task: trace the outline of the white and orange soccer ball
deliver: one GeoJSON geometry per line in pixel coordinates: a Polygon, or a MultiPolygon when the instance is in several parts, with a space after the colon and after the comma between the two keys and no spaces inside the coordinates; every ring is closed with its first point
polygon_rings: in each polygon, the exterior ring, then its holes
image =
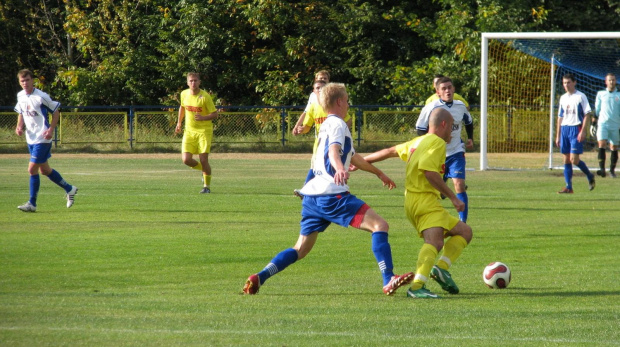
{"type": "Polygon", "coordinates": [[[483,272],[483,281],[489,288],[494,289],[502,289],[506,288],[509,284],[511,280],[511,272],[509,268],[506,264],[499,262],[493,262],[486,266],[483,272]]]}

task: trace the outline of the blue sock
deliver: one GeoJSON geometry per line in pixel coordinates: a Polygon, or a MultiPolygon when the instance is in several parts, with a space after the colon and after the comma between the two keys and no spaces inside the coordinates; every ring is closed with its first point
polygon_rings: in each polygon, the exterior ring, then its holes
{"type": "Polygon", "coordinates": [[[572,163],[568,163],[570,164],[564,164],[564,175],[567,189],[572,189],[572,184],[573,168],[572,163]]]}
{"type": "Polygon", "coordinates": [[[581,160],[577,166],[581,169],[581,171],[585,173],[589,181],[593,176],[589,170],[585,162],[581,160]]]}
{"type": "Polygon", "coordinates": [[[464,211],[460,212],[459,211],[460,220],[466,223],[468,215],[468,197],[466,192],[462,192],[464,193],[459,193],[455,195],[460,199],[460,200],[464,202],[465,206],[465,207],[464,211]]]}
{"type": "Polygon", "coordinates": [[[310,169],[308,172],[305,182],[306,183],[310,180],[315,177],[313,170],[314,169],[310,169]]]}
{"type": "Polygon", "coordinates": [[[384,231],[377,231],[372,233],[372,250],[374,254],[382,274],[383,280],[383,285],[388,284],[391,279],[394,275],[393,270],[393,263],[392,258],[391,247],[388,241],[388,233],[384,231]]]}
{"type": "Polygon", "coordinates": [[[269,278],[279,272],[284,270],[284,269],[298,260],[298,254],[296,250],[291,248],[279,252],[271,261],[262,271],[258,273],[259,280],[261,285],[269,278]]]}
{"type": "Polygon", "coordinates": [[[68,193],[72,188],[72,186],[65,181],[62,177],[56,170],[52,169],[52,170],[51,174],[47,176],[51,181],[55,183],[61,187],[68,193]]]}
{"type": "Polygon", "coordinates": [[[40,178],[39,174],[35,174],[37,175],[31,175],[30,178],[30,185],[29,183],[30,189],[30,197],[29,201],[32,205],[36,206],[36,202],[40,185],[40,178]]]}

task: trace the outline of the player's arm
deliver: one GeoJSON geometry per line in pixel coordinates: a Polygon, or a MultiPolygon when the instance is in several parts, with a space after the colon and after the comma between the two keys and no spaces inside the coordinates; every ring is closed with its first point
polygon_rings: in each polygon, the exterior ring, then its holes
{"type": "Polygon", "coordinates": [[[458,199],[454,193],[447,185],[443,180],[442,176],[438,172],[425,170],[424,172],[425,176],[431,185],[436,189],[442,194],[451,200],[452,203],[458,212],[464,211],[466,205],[459,199],[458,199]]]}
{"type": "Polygon", "coordinates": [[[466,147],[471,149],[472,147],[473,149],[473,140],[474,130],[474,126],[473,121],[471,124],[465,125],[465,129],[467,134],[467,140],[466,147]]]}
{"type": "Polygon", "coordinates": [[[345,170],[344,165],[340,157],[341,145],[337,143],[334,143],[329,146],[328,153],[328,157],[332,166],[335,168],[334,178],[334,182],[338,185],[345,185],[349,177],[349,173],[345,170]]]}
{"type": "Polygon", "coordinates": [[[384,186],[387,186],[390,190],[396,187],[395,182],[386,175],[379,169],[371,164],[358,154],[356,152],[351,159],[351,163],[356,167],[360,169],[374,174],[382,181],[384,186]]]}
{"type": "Polygon", "coordinates": [[[562,117],[558,117],[557,119],[556,126],[556,138],[555,142],[557,147],[560,147],[560,136],[562,117]]]}
{"type": "Polygon", "coordinates": [[[182,125],[185,115],[185,108],[182,106],[179,107],[178,115],[178,119],[177,124],[175,129],[175,133],[179,134],[182,130],[182,125]]]}
{"type": "Polygon", "coordinates": [[[386,159],[399,156],[396,150],[396,146],[391,147],[383,149],[368,155],[363,158],[366,162],[371,163],[382,161],[386,159]]]}
{"type": "Polygon", "coordinates": [[[579,142],[583,142],[586,138],[586,129],[590,128],[588,127],[591,114],[591,110],[590,112],[586,113],[584,117],[584,118],[580,131],[578,135],[578,140],[579,142]]]}
{"type": "Polygon", "coordinates": [[[25,126],[22,114],[20,113],[19,113],[16,127],[15,132],[18,136],[21,136],[23,134],[24,130],[24,126],[25,126]]]}
{"type": "Polygon", "coordinates": [[[300,116],[298,120],[293,128],[293,132],[292,130],[293,135],[297,135],[300,134],[299,131],[303,127],[304,119],[305,121],[306,112],[304,111],[300,116]]]}
{"type": "Polygon", "coordinates": [[[48,129],[45,131],[43,133],[44,138],[48,140],[52,138],[55,129],[59,121],[60,113],[59,109],[55,109],[57,110],[53,112],[52,116],[52,120],[48,129]]]}

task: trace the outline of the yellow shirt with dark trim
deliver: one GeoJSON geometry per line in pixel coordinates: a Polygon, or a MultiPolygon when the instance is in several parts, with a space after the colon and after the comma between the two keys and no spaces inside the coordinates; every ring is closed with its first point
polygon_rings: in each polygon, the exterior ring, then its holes
{"type": "Polygon", "coordinates": [[[408,192],[417,193],[431,193],[435,195],[439,198],[440,194],[438,190],[433,187],[425,176],[425,171],[433,171],[439,173],[442,177],[445,171],[446,142],[435,134],[427,134],[415,138],[407,142],[397,145],[395,149],[401,159],[407,163],[406,170],[406,174],[405,187],[408,192]]]}
{"type": "MultiPolygon", "coordinates": [[[[463,102],[468,109],[469,109],[469,105],[467,101],[460,95],[456,93],[454,93],[453,96],[453,100],[459,100],[463,102]]],[[[439,95],[435,94],[432,95],[426,99],[425,104],[426,105],[427,105],[439,99],[439,95]]]]}
{"type": "MultiPolygon", "coordinates": [[[[312,127],[313,124],[315,127],[315,136],[318,136],[321,124],[327,119],[327,114],[319,104],[316,102],[311,104],[308,108],[303,124],[305,126],[312,127]]],[[[346,124],[351,118],[349,114],[347,114],[344,119],[346,124]]]]}
{"type": "Polygon", "coordinates": [[[196,121],[194,118],[195,114],[199,114],[205,116],[217,111],[210,95],[206,91],[202,90],[196,95],[192,95],[190,89],[183,90],[180,96],[181,106],[185,108],[185,128],[186,130],[202,132],[207,131],[213,131],[213,124],[211,120],[205,121],[196,121]]]}

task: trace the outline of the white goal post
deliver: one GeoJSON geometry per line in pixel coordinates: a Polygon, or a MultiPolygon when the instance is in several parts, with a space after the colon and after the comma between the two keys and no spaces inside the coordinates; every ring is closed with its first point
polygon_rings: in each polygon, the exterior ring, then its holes
{"type": "MultiPolygon", "coordinates": [[[[489,170],[488,155],[488,143],[489,139],[488,132],[489,80],[489,40],[518,40],[522,39],[535,40],[572,40],[576,39],[613,40],[620,40],[620,32],[551,32],[545,33],[539,32],[517,33],[482,33],[481,50],[481,84],[480,91],[481,95],[480,108],[480,170],[489,170]]],[[[551,97],[549,101],[549,168],[553,167],[552,163],[555,127],[554,126],[556,116],[555,109],[555,92],[554,59],[552,56],[551,61],[551,82],[549,87],[551,91],[551,97]]],[[[620,61],[620,57],[616,58],[620,61]]],[[[602,85],[600,89],[604,89],[602,85]]],[[[617,70],[618,66],[614,68],[617,70]]]]}

